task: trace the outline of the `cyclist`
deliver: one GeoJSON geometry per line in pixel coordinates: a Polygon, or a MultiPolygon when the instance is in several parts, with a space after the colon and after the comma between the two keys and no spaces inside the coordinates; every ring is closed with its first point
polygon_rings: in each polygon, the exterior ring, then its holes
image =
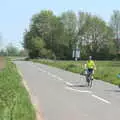
{"type": "Polygon", "coordinates": [[[88,75],[89,73],[92,74],[92,81],[94,78],[93,79],[94,70],[96,70],[96,66],[93,60],[92,61],[92,56],[89,56],[89,59],[85,65],[86,75],[86,81],[88,79],[88,75]]]}

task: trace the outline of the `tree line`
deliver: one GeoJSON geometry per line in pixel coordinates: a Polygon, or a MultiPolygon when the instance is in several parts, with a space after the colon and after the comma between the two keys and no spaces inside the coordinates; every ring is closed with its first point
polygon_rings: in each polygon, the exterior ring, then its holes
{"type": "Polygon", "coordinates": [[[23,57],[28,55],[27,51],[24,49],[20,50],[15,46],[11,43],[9,43],[5,48],[0,50],[0,56],[19,56],[23,57]]]}
{"type": "Polygon", "coordinates": [[[23,45],[25,49],[27,49],[30,58],[35,58],[39,57],[41,58],[56,59],[69,60],[73,59],[72,56],[72,52],[75,47],[76,49],[76,44],[80,48],[81,58],[81,59],[85,59],[90,55],[91,55],[96,59],[112,59],[119,58],[120,50],[120,11],[116,10],[114,10],[109,22],[109,23],[105,22],[101,17],[94,15],[88,12],[83,12],[81,11],[76,14],[72,11],[63,12],[61,15],[57,16],[53,13],[53,11],[48,10],[44,10],[39,13],[33,15],[29,25],[29,29],[26,29],[24,33],[24,40],[23,45]]]}

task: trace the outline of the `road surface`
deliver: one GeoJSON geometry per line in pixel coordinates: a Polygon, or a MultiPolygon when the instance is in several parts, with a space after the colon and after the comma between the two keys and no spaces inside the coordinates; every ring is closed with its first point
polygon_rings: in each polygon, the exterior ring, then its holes
{"type": "Polygon", "coordinates": [[[23,75],[24,80],[27,82],[29,88],[31,93],[35,100],[39,103],[41,112],[44,118],[44,120],[119,120],[120,118],[120,89],[116,86],[101,81],[95,80],[92,88],[89,88],[85,86],[85,79],[83,76],[62,70],[37,63],[35,63],[24,61],[16,61],[15,63],[20,70],[23,75]]]}

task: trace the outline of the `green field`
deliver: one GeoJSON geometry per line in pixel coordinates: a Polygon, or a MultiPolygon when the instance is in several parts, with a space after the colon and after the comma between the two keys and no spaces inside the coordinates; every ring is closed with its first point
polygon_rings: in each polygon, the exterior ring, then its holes
{"type": "MultiPolygon", "coordinates": [[[[118,61],[96,61],[95,64],[96,62],[97,70],[95,72],[95,79],[99,79],[113,84],[118,85],[120,84],[120,78],[117,77],[117,76],[120,72],[120,62],[118,61]]],[[[44,64],[45,64],[56,67],[69,71],[76,73],[78,73],[83,74],[84,70],[84,67],[85,61],[77,61],[79,62],[71,61],[58,61],[42,60],[33,60],[33,62],[38,62],[44,64]]]]}
{"type": "Polygon", "coordinates": [[[6,60],[6,66],[0,73],[0,120],[35,120],[35,112],[30,100],[29,96],[26,90],[22,84],[21,78],[17,71],[16,66],[13,64],[8,60],[6,60]]]}

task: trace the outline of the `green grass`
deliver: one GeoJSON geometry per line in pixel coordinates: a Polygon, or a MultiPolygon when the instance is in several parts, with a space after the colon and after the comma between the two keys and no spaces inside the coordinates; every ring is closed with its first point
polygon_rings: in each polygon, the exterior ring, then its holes
{"type": "Polygon", "coordinates": [[[21,78],[17,71],[16,66],[13,64],[8,60],[6,60],[6,66],[0,73],[0,120],[35,120],[35,112],[30,100],[29,96],[26,90],[22,84],[21,78]]]}
{"type": "MultiPolygon", "coordinates": [[[[96,61],[95,64],[96,62],[97,70],[95,71],[95,75],[94,75],[96,79],[99,79],[113,84],[118,85],[120,84],[120,78],[117,78],[117,76],[120,72],[120,62],[118,61],[96,61]]],[[[66,70],[76,73],[81,73],[81,75],[84,71],[84,65],[86,61],[77,61],[79,62],[72,61],[57,61],[41,60],[33,60],[33,62],[38,62],[44,64],[50,65],[51,66],[60,68],[66,70]]]]}

